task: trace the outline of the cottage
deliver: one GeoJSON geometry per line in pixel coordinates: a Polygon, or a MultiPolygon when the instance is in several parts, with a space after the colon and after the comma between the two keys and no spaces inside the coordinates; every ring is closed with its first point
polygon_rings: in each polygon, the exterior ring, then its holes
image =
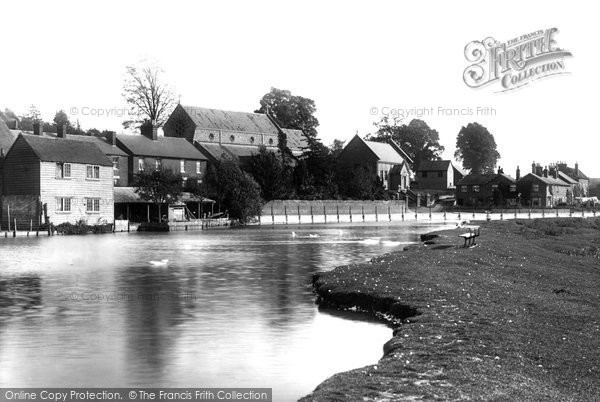
{"type": "Polygon", "coordinates": [[[470,174],[461,179],[456,185],[456,197],[457,205],[461,206],[480,207],[498,206],[499,207],[516,205],[518,196],[516,180],[505,174],[500,167],[498,173],[478,174],[470,174]]]}
{"type": "Polygon", "coordinates": [[[163,168],[167,168],[182,176],[184,182],[193,181],[201,182],[206,172],[207,158],[184,138],[162,137],[158,136],[156,127],[150,127],[140,135],[116,135],[116,145],[127,154],[127,170],[128,174],[127,185],[132,187],[135,183],[135,175],[141,171],[156,170],[163,168]]]}
{"type": "Polygon", "coordinates": [[[552,169],[552,175],[548,167],[542,168],[539,164],[532,164],[532,172],[523,177],[518,180],[517,185],[518,191],[524,204],[533,207],[555,207],[561,204],[565,204],[571,200],[572,196],[571,185],[565,181],[559,178],[559,171],[556,169],[552,169]]]}
{"type": "Polygon", "coordinates": [[[4,158],[4,168],[2,206],[2,223],[7,226],[8,216],[19,221],[37,225],[43,223],[59,224],[65,222],[75,223],[82,220],[90,224],[114,223],[113,202],[113,176],[112,163],[95,144],[60,138],[50,138],[38,135],[20,134],[4,158]]]}
{"type": "Polygon", "coordinates": [[[245,165],[251,155],[258,153],[259,146],[265,146],[269,151],[278,152],[279,137],[284,137],[288,147],[294,156],[299,156],[306,145],[306,139],[301,130],[283,128],[268,114],[236,112],[188,106],[178,105],[172,113],[163,128],[165,137],[185,138],[192,143],[211,161],[219,160],[224,156],[237,159],[241,165],[245,165]]]}
{"type": "MultiPolygon", "coordinates": [[[[577,162],[575,163],[574,168],[569,167],[565,162],[557,162],[555,166],[562,173],[576,182],[573,188],[573,193],[575,197],[587,197],[589,194],[590,181],[589,177],[580,170],[577,162]]],[[[560,178],[564,180],[563,176],[560,178]]]]}
{"type": "Polygon", "coordinates": [[[365,140],[355,135],[344,148],[338,157],[338,167],[352,169],[359,167],[367,169],[377,175],[381,181],[385,189],[392,191],[404,191],[410,188],[411,171],[408,164],[413,162],[410,158],[398,145],[393,142],[385,143],[365,140]]]}
{"type": "Polygon", "coordinates": [[[415,185],[416,188],[424,190],[439,191],[454,190],[456,187],[456,183],[460,181],[466,174],[450,160],[440,160],[438,161],[422,161],[416,170],[415,185]]]}

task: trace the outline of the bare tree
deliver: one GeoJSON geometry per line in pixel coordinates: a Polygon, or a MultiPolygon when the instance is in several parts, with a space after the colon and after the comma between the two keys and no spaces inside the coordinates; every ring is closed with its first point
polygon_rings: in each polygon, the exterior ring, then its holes
{"type": "Polygon", "coordinates": [[[163,81],[163,77],[164,71],[155,65],[149,64],[144,64],[137,66],[126,66],[126,76],[123,88],[123,94],[127,103],[130,107],[130,119],[123,122],[124,128],[138,127],[144,123],[154,122],[158,127],[162,126],[175,106],[176,102],[174,93],[170,86],[163,81]]]}

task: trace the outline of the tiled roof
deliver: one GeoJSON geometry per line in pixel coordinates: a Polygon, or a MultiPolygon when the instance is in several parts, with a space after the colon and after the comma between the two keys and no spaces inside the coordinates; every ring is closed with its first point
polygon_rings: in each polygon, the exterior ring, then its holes
{"type": "Polygon", "coordinates": [[[578,182],[574,179],[569,176],[563,172],[559,171],[558,174],[560,179],[561,179],[567,183],[570,184],[577,184],[578,182]]]}
{"type": "Polygon", "coordinates": [[[394,163],[399,164],[404,162],[404,159],[390,144],[372,141],[362,140],[377,157],[380,162],[394,163]]]}
{"type": "Polygon", "coordinates": [[[0,118],[0,147],[4,152],[6,154],[18,136],[20,132],[19,130],[10,130],[0,118]]]}
{"type": "Polygon", "coordinates": [[[41,161],[50,162],[62,162],[88,164],[107,166],[112,166],[112,163],[100,149],[98,146],[93,143],[59,138],[51,138],[44,136],[40,136],[25,134],[19,134],[34,151],[41,161]]]}
{"type": "Polygon", "coordinates": [[[206,160],[206,157],[184,138],[170,137],[160,137],[155,141],[143,135],[117,135],[117,140],[134,155],[155,157],[179,159],[206,160]]]}
{"type": "Polygon", "coordinates": [[[247,132],[259,133],[278,134],[277,128],[265,114],[227,111],[216,109],[212,109],[182,105],[183,108],[194,122],[198,128],[247,132]]]}
{"type": "Polygon", "coordinates": [[[287,138],[287,145],[292,151],[299,150],[303,148],[307,147],[308,143],[302,131],[302,130],[282,128],[282,131],[286,134],[287,138]]]}
{"type": "Polygon", "coordinates": [[[436,161],[422,161],[419,166],[418,171],[446,171],[451,163],[451,161],[449,160],[440,160],[436,161]]]}
{"type": "MultiPolygon", "coordinates": [[[[107,155],[114,156],[128,156],[125,152],[116,146],[114,146],[107,141],[106,138],[97,136],[78,135],[74,135],[68,134],[66,138],[72,140],[82,141],[94,143],[107,155]]],[[[53,138],[57,138],[57,133],[44,133],[44,135],[53,138]]]]}
{"type": "Polygon", "coordinates": [[[520,179],[523,180],[529,177],[533,179],[548,185],[568,186],[570,184],[568,184],[562,180],[556,179],[553,177],[545,177],[541,176],[531,173],[530,173],[520,179]]]}
{"type": "Polygon", "coordinates": [[[573,178],[588,180],[589,180],[588,176],[586,176],[580,169],[576,175],[575,169],[567,166],[563,166],[558,168],[560,171],[565,173],[569,176],[573,178]]]}
{"type": "Polygon", "coordinates": [[[515,179],[505,174],[488,173],[486,174],[469,174],[462,178],[456,185],[483,185],[487,184],[496,179],[502,178],[510,182],[515,183],[515,179]]]}

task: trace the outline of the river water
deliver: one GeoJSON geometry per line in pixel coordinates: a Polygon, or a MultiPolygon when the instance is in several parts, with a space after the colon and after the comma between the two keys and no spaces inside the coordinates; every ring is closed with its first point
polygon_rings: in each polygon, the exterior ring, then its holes
{"type": "Polygon", "coordinates": [[[374,256],[397,250],[417,240],[417,233],[433,230],[433,226],[397,223],[388,225],[271,227],[239,229],[219,229],[197,232],[127,234],[0,239],[0,386],[5,387],[109,387],[272,387],[274,400],[294,400],[310,392],[323,380],[335,373],[375,363],[382,356],[382,346],[391,336],[390,328],[358,314],[318,310],[310,284],[313,273],[349,263],[367,261],[374,256]]]}

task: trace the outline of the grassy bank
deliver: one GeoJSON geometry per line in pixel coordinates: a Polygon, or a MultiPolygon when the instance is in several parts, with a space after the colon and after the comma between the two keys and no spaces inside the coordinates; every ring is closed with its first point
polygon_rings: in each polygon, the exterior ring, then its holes
{"type": "Polygon", "coordinates": [[[344,308],[355,306],[387,316],[395,321],[394,336],[384,347],[384,355],[378,364],[335,375],[323,382],[306,400],[488,399],[529,400],[599,400],[600,394],[600,219],[547,219],[528,221],[510,221],[483,223],[477,246],[465,249],[457,235],[464,229],[442,231],[428,244],[380,257],[368,264],[344,266],[315,277],[315,288],[323,306],[344,308]]]}

